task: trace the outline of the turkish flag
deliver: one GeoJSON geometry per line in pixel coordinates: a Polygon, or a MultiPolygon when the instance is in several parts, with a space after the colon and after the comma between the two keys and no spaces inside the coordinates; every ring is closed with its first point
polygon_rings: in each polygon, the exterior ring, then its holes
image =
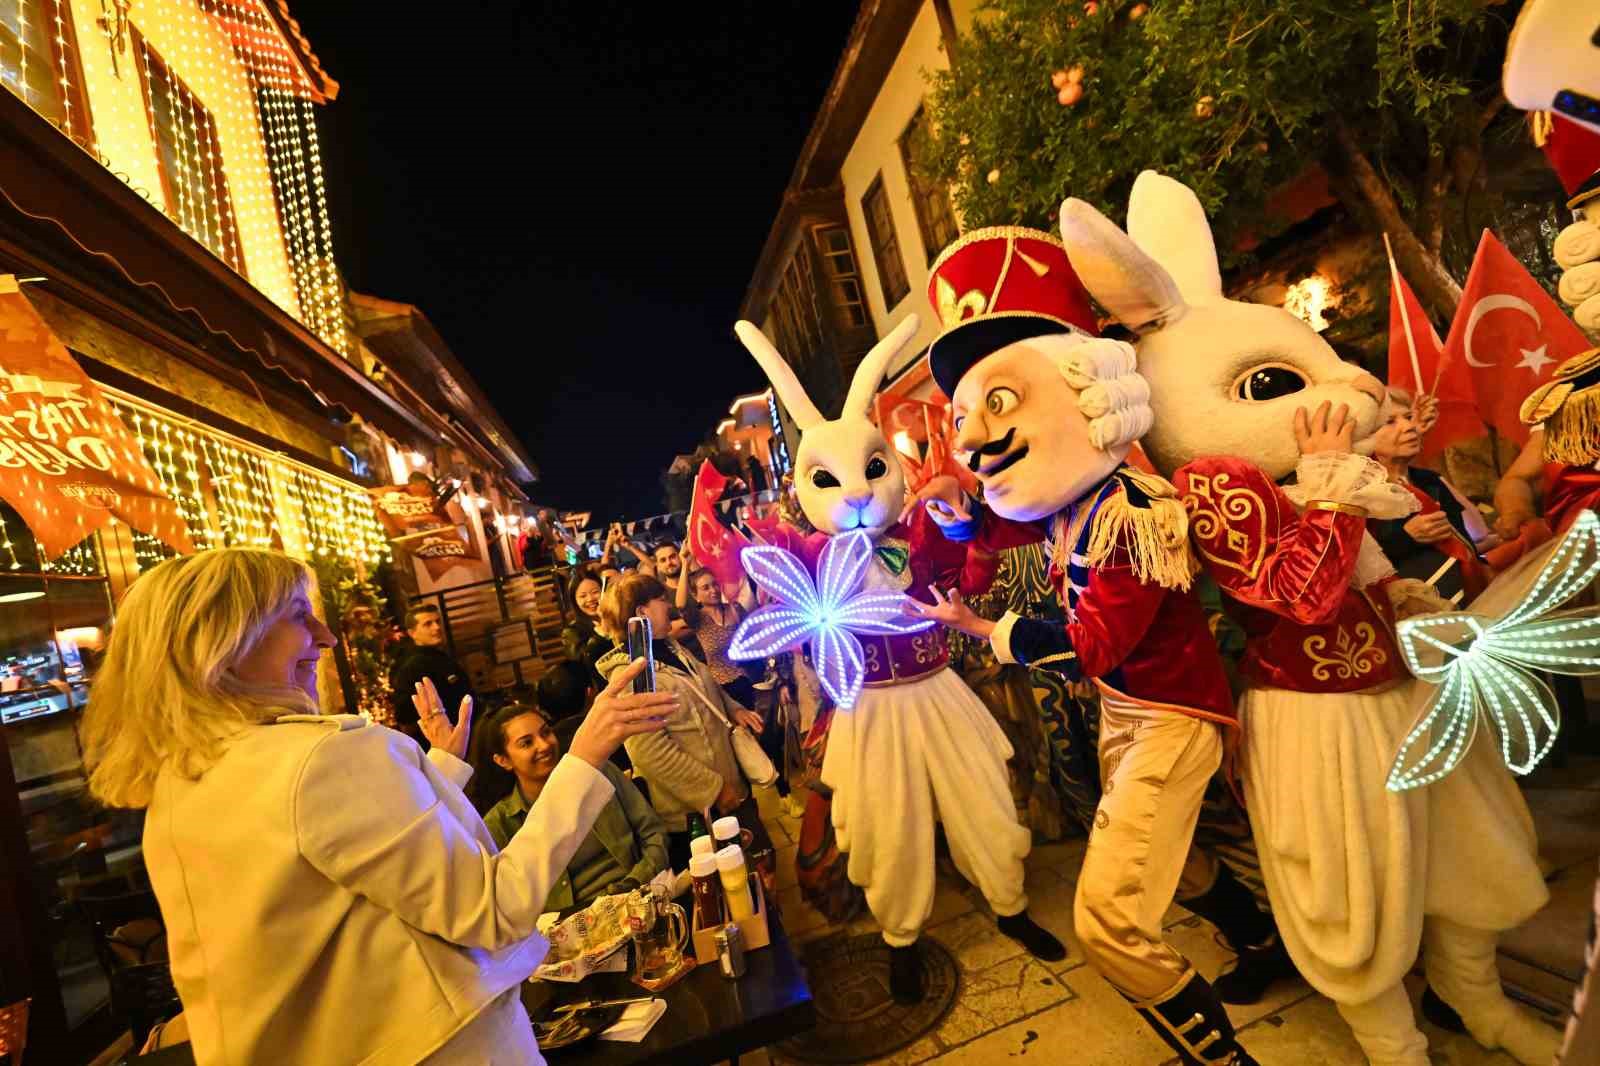
{"type": "Polygon", "coordinates": [[[1470,379],[1479,418],[1519,445],[1527,440],[1528,430],[1517,417],[1522,402],[1534,388],[1548,380],[1556,365],[1593,345],[1497,238],[1485,229],[1476,254],[1441,358],[1440,391],[1457,375],[1470,379]]]}
{"type": "Polygon", "coordinates": [[[114,516],[185,554],[194,551],[182,516],[146,460],[136,439],[23,294],[14,276],[0,273],[0,496],[16,510],[35,537],[42,556],[54,559],[109,522],[114,516]]]}
{"type": "Polygon", "coordinates": [[[1439,456],[1453,443],[1482,436],[1484,432],[1470,373],[1461,362],[1447,375],[1441,373],[1444,345],[1409,285],[1396,269],[1392,272],[1387,385],[1409,391],[1414,398],[1426,394],[1432,394],[1439,403],[1439,419],[1425,438],[1419,459],[1425,461],[1439,456]],[[1411,350],[1413,343],[1416,350],[1416,366],[1423,376],[1420,383],[1415,380],[1411,350]]]}
{"type": "Polygon", "coordinates": [[[717,517],[717,505],[729,481],[707,460],[703,462],[696,478],[688,521],[687,546],[700,564],[715,574],[720,584],[735,585],[745,576],[739,558],[739,549],[748,542],[741,534],[723,524],[717,517]]]}

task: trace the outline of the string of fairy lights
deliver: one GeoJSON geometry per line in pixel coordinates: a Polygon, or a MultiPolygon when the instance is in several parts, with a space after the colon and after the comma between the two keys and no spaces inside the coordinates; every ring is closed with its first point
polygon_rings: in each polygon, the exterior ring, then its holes
{"type": "Polygon", "coordinates": [[[74,18],[69,0],[16,0],[16,17],[24,45],[15,55],[0,50],[0,81],[42,114],[40,90],[29,86],[28,28],[49,27],[59,71],[55,123],[64,133],[84,144],[110,169],[343,356],[354,348],[346,320],[343,284],[335,261],[313,92],[288,42],[261,0],[127,0],[94,25],[68,24],[74,18]],[[77,49],[109,47],[115,81],[85,79],[77,49]],[[164,193],[151,193],[134,177],[150,170],[126,155],[143,156],[155,132],[157,166],[165,170],[164,193]],[[102,106],[96,94],[92,124],[79,105],[81,90],[133,96],[117,82],[133,84],[143,103],[102,106]]]}
{"type": "MultiPolygon", "coordinates": [[[[188,422],[118,396],[107,396],[108,402],[128,426],[168,495],[177,503],[195,547],[240,546],[280,548],[296,555],[339,557],[366,570],[390,558],[390,549],[367,490],[204,426],[188,422]]],[[[141,572],[176,553],[168,545],[137,531],[133,536],[136,559],[141,572]]]]}

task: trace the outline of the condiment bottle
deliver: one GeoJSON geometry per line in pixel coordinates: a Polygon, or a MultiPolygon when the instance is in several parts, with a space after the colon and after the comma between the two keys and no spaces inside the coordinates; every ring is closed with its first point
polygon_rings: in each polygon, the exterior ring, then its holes
{"type": "Polygon", "coordinates": [[[734,922],[752,917],[754,912],[754,906],[748,883],[748,873],[742,849],[737,845],[729,845],[716,852],[716,860],[730,919],[734,922]]]}
{"type": "Polygon", "coordinates": [[[730,844],[737,844],[744,848],[748,842],[741,834],[741,828],[736,816],[727,816],[716,819],[712,824],[712,834],[715,839],[716,847],[720,849],[730,844]]]}
{"type": "Polygon", "coordinates": [[[723,924],[723,890],[719,877],[718,862],[713,854],[693,855],[689,863],[689,871],[693,879],[693,899],[694,919],[697,927],[704,929],[723,924]]]}

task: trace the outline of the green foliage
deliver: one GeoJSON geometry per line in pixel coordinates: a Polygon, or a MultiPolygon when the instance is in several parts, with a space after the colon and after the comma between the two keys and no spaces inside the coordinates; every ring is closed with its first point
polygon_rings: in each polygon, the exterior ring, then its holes
{"type": "Polygon", "coordinates": [[[1334,121],[1348,123],[1408,211],[1415,202],[1429,150],[1447,151],[1454,141],[1478,132],[1462,115],[1479,109],[1472,96],[1493,96],[1506,19],[1477,0],[1152,0],[1101,0],[1092,15],[1081,0],[990,0],[962,40],[954,70],[933,73],[930,106],[936,132],[923,165],[951,187],[968,227],[1018,223],[1051,229],[1062,198],[1076,195],[1120,220],[1133,179],[1144,169],[1156,169],[1192,185],[1212,217],[1221,249],[1233,248],[1242,235],[1269,236],[1284,224],[1263,215],[1269,194],[1328,152],[1334,121]],[[1051,73],[1081,66],[1083,97],[1070,107],[1059,102],[1051,73]]]}

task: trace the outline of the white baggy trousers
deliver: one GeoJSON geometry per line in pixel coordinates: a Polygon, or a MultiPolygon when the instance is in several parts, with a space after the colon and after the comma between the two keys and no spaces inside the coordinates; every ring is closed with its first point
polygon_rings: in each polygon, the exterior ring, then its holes
{"type": "Polygon", "coordinates": [[[997,916],[1016,915],[1027,908],[1023,861],[1031,847],[1031,833],[1017,821],[1006,765],[1013,748],[986,706],[952,670],[947,668],[907,683],[863,689],[853,709],[837,709],[830,725],[821,781],[834,791],[831,812],[838,847],[847,854],[848,879],[865,890],[867,904],[891,947],[913,944],[932,910],[935,886],[934,824],[942,818],[952,857],[960,873],[981,890],[997,916]]]}
{"type": "Polygon", "coordinates": [[[1336,1002],[1373,1066],[1427,1066],[1427,1051],[1402,983],[1424,942],[1429,980],[1481,1041],[1501,1032],[1510,1010],[1495,969],[1495,937],[1534,914],[1549,897],[1537,864],[1537,844],[1530,812],[1487,735],[1482,734],[1456,771],[1428,787],[1401,793],[1388,792],[1385,780],[1395,753],[1418,713],[1416,682],[1380,691],[1337,694],[1250,688],[1240,700],[1240,719],[1245,732],[1245,791],[1266,887],[1284,943],[1299,970],[1313,987],[1336,1002]]]}

